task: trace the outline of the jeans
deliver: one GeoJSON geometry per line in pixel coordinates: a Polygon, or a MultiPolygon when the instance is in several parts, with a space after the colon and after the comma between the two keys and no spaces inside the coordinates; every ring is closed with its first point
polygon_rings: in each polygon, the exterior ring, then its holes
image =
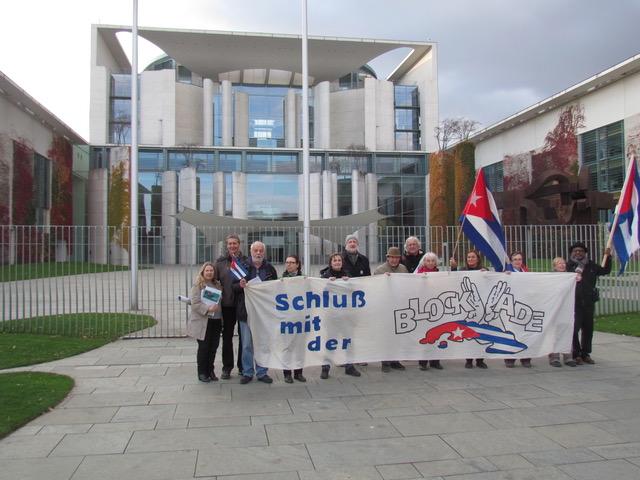
{"type": "MultiPolygon", "coordinates": [[[[240,334],[242,346],[242,354],[243,376],[249,377],[253,377],[254,373],[254,352],[252,340],[252,335],[247,322],[245,321],[240,321],[238,322],[240,329],[240,334]]],[[[259,379],[267,374],[268,369],[260,366],[256,363],[255,366],[255,374],[259,379]]]]}

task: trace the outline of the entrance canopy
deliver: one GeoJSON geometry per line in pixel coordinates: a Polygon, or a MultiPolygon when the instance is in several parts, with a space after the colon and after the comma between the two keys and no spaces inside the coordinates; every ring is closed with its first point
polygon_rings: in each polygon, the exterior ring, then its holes
{"type": "MultiPolygon", "coordinates": [[[[303,221],[280,221],[240,219],[226,216],[219,216],[202,212],[185,207],[180,213],[174,216],[180,221],[188,223],[196,227],[202,232],[209,243],[222,241],[227,234],[235,230],[239,233],[246,233],[254,231],[263,231],[267,229],[298,229],[302,233],[303,221]]],[[[386,218],[386,216],[380,214],[376,208],[359,213],[326,219],[310,220],[313,235],[337,244],[342,244],[347,234],[386,218]]]]}

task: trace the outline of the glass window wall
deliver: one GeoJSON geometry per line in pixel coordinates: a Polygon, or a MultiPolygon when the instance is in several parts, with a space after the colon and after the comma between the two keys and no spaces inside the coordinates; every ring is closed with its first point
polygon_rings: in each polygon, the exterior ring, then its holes
{"type": "Polygon", "coordinates": [[[298,175],[247,174],[246,200],[248,208],[247,215],[249,219],[292,220],[298,220],[298,175]]]}

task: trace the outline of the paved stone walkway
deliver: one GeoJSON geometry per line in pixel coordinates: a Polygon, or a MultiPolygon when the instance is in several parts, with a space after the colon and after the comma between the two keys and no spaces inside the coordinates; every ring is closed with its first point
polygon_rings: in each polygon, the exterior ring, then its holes
{"type": "Polygon", "coordinates": [[[455,480],[640,479],[640,339],[597,333],[594,366],[551,368],[545,359],[534,359],[534,369],[505,369],[501,361],[490,361],[488,370],[464,370],[462,361],[446,361],[442,371],[420,372],[414,362],[407,362],[407,371],[382,374],[378,363],[362,368],[362,378],[345,377],[342,369],[334,368],[330,380],[319,380],[319,367],[304,370],[309,383],[283,384],[281,372],[270,372],[277,379],[271,386],[255,382],[240,386],[238,377],[210,384],[198,384],[195,373],[195,342],[187,339],[123,340],[76,357],[32,368],[71,375],[77,381],[74,390],[60,406],[0,441],[0,479],[180,480],[194,478],[246,480],[375,479],[393,480],[423,478],[455,480]]]}

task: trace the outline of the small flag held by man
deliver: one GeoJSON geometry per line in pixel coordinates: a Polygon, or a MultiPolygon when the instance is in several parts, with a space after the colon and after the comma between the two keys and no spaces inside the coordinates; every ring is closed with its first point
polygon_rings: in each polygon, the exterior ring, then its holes
{"type": "Polygon", "coordinates": [[[241,264],[237,262],[235,258],[231,260],[231,263],[229,269],[232,274],[238,279],[241,280],[241,279],[246,277],[247,275],[246,271],[243,269],[241,264]]]}
{"type": "Polygon", "coordinates": [[[470,196],[464,208],[460,218],[462,230],[470,241],[483,253],[497,271],[503,271],[508,257],[506,251],[504,231],[499,218],[499,213],[492,195],[486,184],[483,169],[480,169],[470,196]]]}

